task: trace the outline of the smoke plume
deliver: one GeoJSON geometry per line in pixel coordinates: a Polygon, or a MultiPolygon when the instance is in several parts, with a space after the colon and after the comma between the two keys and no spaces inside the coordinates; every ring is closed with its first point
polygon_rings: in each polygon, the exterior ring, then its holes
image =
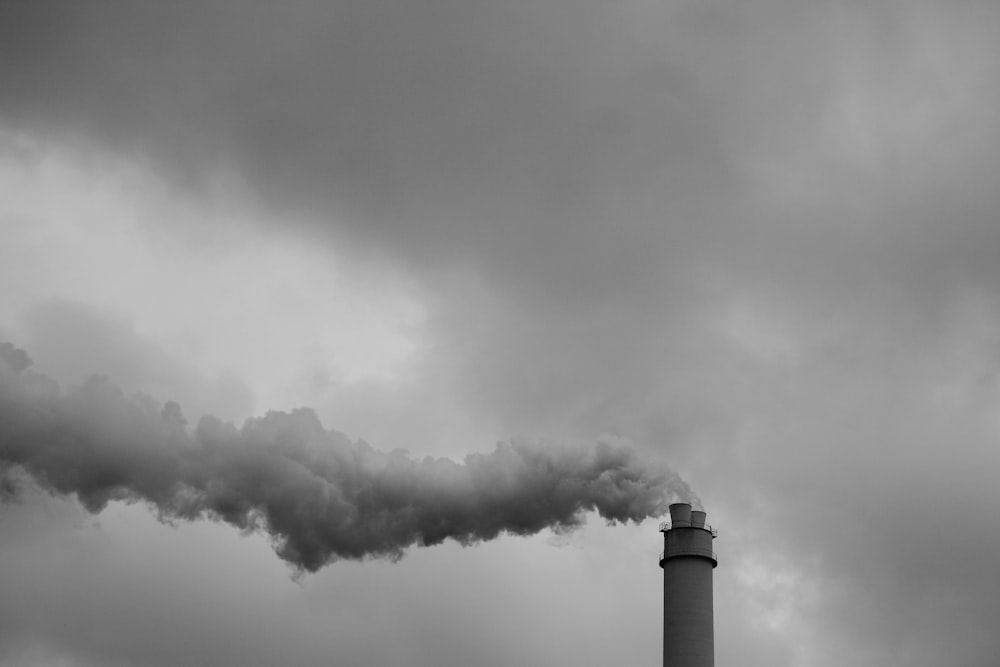
{"type": "Polygon", "coordinates": [[[97,514],[111,501],[147,502],[162,520],[217,519],[246,531],[261,530],[271,536],[277,554],[296,568],[312,572],[337,559],[399,558],[410,545],[434,545],[448,538],[467,544],[509,533],[529,536],[545,528],[566,529],[579,525],[585,512],[593,510],[610,522],[636,521],[665,513],[670,501],[691,496],[686,484],[661,464],[643,459],[629,442],[605,437],[590,449],[520,440],[498,444],[490,454],[468,454],[463,465],[447,459],[414,459],[399,451],[386,453],[323,427],[312,409],[275,412],[247,420],[241,428],[209,416],[190,429],[177,402],[160,404],[145,395],[127,396],[106,378],[94,377],[66,390],[32,369],[29,356],[9,343],[0,343],[0,486],[10,494],[24,473],[51,492],[76,496],[86,509],[97,514]]]}

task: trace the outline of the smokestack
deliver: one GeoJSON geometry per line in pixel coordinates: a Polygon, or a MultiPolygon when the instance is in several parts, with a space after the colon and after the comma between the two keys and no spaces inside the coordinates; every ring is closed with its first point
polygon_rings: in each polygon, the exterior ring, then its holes
{"type": "Polygon", "coordinates": [[[718,534],[707,522],[705,511],[692,511],[690,504],[676,503],[669,506],[671,522],[659,525],[664,537],[665,550],[661,555],[659,563],[664,573],[664,634],[663,667],[714,667],[713,592],[712,570],[718,565],[716,555],[712,549],[712,541],[718,534]]]}

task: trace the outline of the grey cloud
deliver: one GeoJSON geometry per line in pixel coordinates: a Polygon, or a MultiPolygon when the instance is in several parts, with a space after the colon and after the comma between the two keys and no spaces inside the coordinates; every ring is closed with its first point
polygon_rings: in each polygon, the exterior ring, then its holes
{"type": "Polygon", "coordinates": [[[848,339],[879,313],[890,311],[883,336],[947,316],[948,303],[967,286],[987,290],[998,281],[988,250],[999,239],[987,213],[998,203],[987,177],[996,171],[996,134],[988,113],[996,101],[994,11],[980,6],[959,11],[931,3],[813,7],[781,2],[713,5],[632,2],[610,8],[597,3],[299,3],[202,3],[197,13],[162,3],[85,3],[66,9],[43,3],[7,3],[0,29],[9,56],[1,75],[6,94],[0,110],[6,125],[48,137],[69,136],[145,160],[180,181],[207,182],[219,171],[235,173],[260,206],[301,233],[330,237],[335,247],[404,263],[437,305],[430,322],[456,395],[504,409],[503,418],[538,424],[553,415],[587,412],[599,432],[607,420],[594,405],[628,405],[659,391],[677,350],[703,339],[728,302],[760,293],[819,323],[836,321],[848,339]],[[524,364],[549,390],[527,401],[522,380],[510,371],[524,364]],[[560,388],[606,383],[617,396],[566,397],[560,388]]]}
{"type": "MultiPolygon", "coordinates": [[[[988,620],[999,616],[989,563],[998,551],[988,513],[998,500],[983,472],[995,469],[996,340],[1000,226],[996,225],[998,16],[991,3],[615,3],[349,3],[297,5],[201,3],[197,16],[178,4],[5,3],[0,16],[2,115],[7,128],[91,144],[146,160],[189,194],[220,169],[243,180],[261,208],[340,249],[403,263],[424,284],[435,354],[426,381],[465,409],[487,413],[514,432],[619,432],[668,446],[727,525],[747,524],[722,547],[721,584],[740,589],[725,561],[750,552],[800,570],[829,595],[803,615],[816,629],[809,642],[837,659],[877,654],[883,664],[986,664],[998,662],[988,620]],[[787,343],[788,355],[774,359],[724,329],[732,310],[741,307],[766,328],[757,338],[787,343]]],[[[758,641],[759,664],[794,660],[794,640],[757,637],[744,618],[728,618],[742,641],[758,641]]],[[[727,645],[719,654],[747,656],[727,645]]]]}
{"type": "MultiPolygon", "coordinates": [[[[766,373],[745,364],[734,368],[732,377],[748,378],[754,392],[727,394],[728,411],[740,415],[726,435],[733,444],[730,458],[713,457],[705,472],[691,477],[705,497],[726,498],[725,509],[716,506],[715,521],[721,525],[742,524],[730,543],[731,568],[719,567],[719,588],[758,602],[773,594],[778,604],[791,599],[791,614],[779,631],[797,635],[789,647],[812,651],[811,664],[836,665],[842,652],[868,655],[888,665],[979,664],[996,660],[998,645],[989,636],[990,620],[1000,613],[996,580],[991,573],[1000,545],[995,531],[985,530],[1000,499],[993,478],[998,459],[993,413],[997,398],[996,382],[981,379],[995,372],[995,334],[976,340],[970,322],[952,322],[951,334],[927,342],[920,356],[906,346],[834,352],[829,359],[811,359],[805,367],[766,373]],[[758,583],[740,581],[732,569],[753,562],[796,577],[783,589],[767,579],[758,583]]],[[[806,661],[791,655],[789,665],[806,661]]]]}
{"type": "MultiPolygon", "coordinates": [[[[163,4],[85,5],[56,11],[27,4],[5,5],[2,37],[11,55],[0,77],[9,93],[1,112],[9,125],[43,133],[68,132],[140,156],[181,179],[208,179],[215,170],[231,169],[248,182],[261,204],[283,213],[294,209],[364,247],[388,248],[427,269],[439,258],[461,262],[461,256],[543,271],[554,255],[559,264],[577,253],[558,252],[568,242],[582,251],[608,240],[609,200],[660,188],[668,176],[690,183],[715,147],[710,100],[702,99],[693,73],[664,61],[648,28],[596,3],[526,3],[471,6],[466,3],[305,3],[297,7],[219,2],[203,4],[196,21],[187,10],[163,4]]],[[[654,11],[651,18],[667,20],[666,12],[654,11]]]]}
{"type": "Polygon", "coordinates": [[[16,347],[8,341],[0,342],[0,356],[11,372],[19,374],[24,372],[33,364],[26,352],[16,347]]]}
{"type": "Polygon", "coordinates": [[[27,308],[20,319],[19,338],[27,341],[37,366],[54,379],[64,384],[77,382],[93,374],[113,377],[117,385],[127,392],[144,392],[152,395],[173,397],[197,414],[211,413],[225,420],[236,419],[253,412],[253,394],[245,382],[233,373],[211,375],[204,373],[138,334],[128,320],[110,312],[75,301],[59,299],[48,299],[27,308]]]}
{"type": "Polygon", "coordinates": [[[248,420],[241,429],[211,417],[202,418],[191,435],[177,403],[158,404],[145,397],[130,399],[106,379],[93,378],[64,394],[51,379],[25,369],[26,355],[12,346],[3,348],[0,457],[10,471],[22,470],[53,492],[75,495],[88,510],[99,513],[111,500],[145,501],[166,519],[217,518],[245,530],[264,529],[273,537],[278,554],[293,565],[311,572],[334,560],[401,556],[408,545],[434,545],[448,538],[467,544],[507,533],[530,535],[549,527],[561,531],[579,525],[583,511],[593,510],[609,521],[625,522],[663,514],[671,499],[691,497],[686,485],[666,468],[641,458],[628,443],[604,439],[588,450],[522,441],[499,445],[491,454],[469,454],[462,465],[443,459],[414,460],[401,453],[384,454],[335,432],[325,431],[313,412],[305,409],[248,420]]]}
{"type": "Polygon", "coordinates": [[[521,304],[582,312],[612,299],[642,307],[651,299],[686,306],[691,286],[720,274],[738,281],[806,280],[809,290],[882,277],[886,264],[911,263],[928,247],[908,233],[962,213],[958,226],[993,236],[979,214],[996,202],[987,177],[995,163],[996,137],[986,110],[996,101],[995,48],[988,31],[998,18],[990,9],[946,10],[932,2],[881,7],[803,7],[781,2],[710,7],[636,1],[610,8],[597,3],[558,2],[470,6],[459,2],[202,3],[197,13],[162,3],[86,3],[67,8],[45,3],[5,3],[2,118],[7,126],[47,136],[74,136],[145,160],[182,180],[209,181],[215,171],[233,171],[284,224],[299,217],[301,232],[328,234],[380,255],[387,252],[418,268],[422,278],[456,266],[521,304]],[[849,264],[855,277],[836,274],[849,264]]]}

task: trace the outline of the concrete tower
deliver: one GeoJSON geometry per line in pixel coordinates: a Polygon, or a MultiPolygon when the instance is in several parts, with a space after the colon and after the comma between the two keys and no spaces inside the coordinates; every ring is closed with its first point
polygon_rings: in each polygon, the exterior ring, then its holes
{"type": "Polygon", "coordinates": [[[664,634],[663,667],[714,667],[713,594],[713,570],[718,563],[712,548],[712,541],[718,533],[706,523],[706,514],[702,511],[692,511],[690,504],[676,503],[669,506],[671,521],[660,526],[665,542],[665,549],[659,560],[664,573],[664,634]]]}

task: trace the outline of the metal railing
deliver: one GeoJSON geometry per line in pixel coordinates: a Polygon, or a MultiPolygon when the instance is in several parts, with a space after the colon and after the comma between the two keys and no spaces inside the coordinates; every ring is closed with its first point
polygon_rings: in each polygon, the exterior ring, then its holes
{"type": "MultiPolygon", "coordinates": [[[[688,548],[684,548],[671,552],[670,556],[677,556],[688,555],[708,557],[715,561],[719,560],[715,551],[705,549],[688,548]]],[[[661,552],[658,559],[661,563],[666,558],[667,554],[666,552],[661,552]]]]}
{"type": "MultiPolygon", "coordinates": [[[[694,525],[684,526],[686,527],[705,529],[711,533],[713,538],[718,537],[718,530],[708,524],[704,524],[699,526],[694,525]]],[[[659,531],[663,532],[671,530],[672,526],[670,521],[660,522],[659,531]]]]}

